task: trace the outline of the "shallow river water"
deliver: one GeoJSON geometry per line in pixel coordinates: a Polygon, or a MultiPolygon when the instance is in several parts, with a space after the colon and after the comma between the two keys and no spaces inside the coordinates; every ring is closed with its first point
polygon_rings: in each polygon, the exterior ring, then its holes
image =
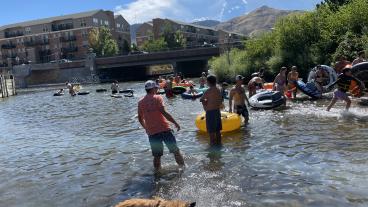
{"type": "Polygon", "coordinates": [[[168,199],[179,199],[197,202],[197,206],[203,207],[244,206],[368,206],[368,108],[361,108],[354,104],[350,113],[342,113],[344,105],[340,103],[330,112],[325,112],[326,101],[313,102],[305,100],[293,102],[289,102],[287,109],[266,111],[251,111],[250,124],[231,134],[225,134],[223,138],[224,145],[220,152],[210,152],[207,136],[198,133],[194,124],[194,119],[202,110],[199,101],[183,100],[178,97],[171,100],[165,100],[168,109],[182,126],[182,130],[175,133],[179,146],[184,154],[187,167],[182,172],[177,170],[173,157],[165,150],[163,161],[164,172],[159,176],[153,174],[152,158],[147,137],[138,122],[136,114],[138,97],[144,96],[143,83],[123,83],[123,87],[133,87],[137,92],[135,98],[114,99],[107,93],[94,93],[95,89],[110,86],[106,85],[84,86],[93,93],[86,96],[71,97],[67,95],[60,97],[52,97],[53,90],[43,89],[24,91],[17,96],[0,101],[0,206],[31,206],[37,207],[60,206],[111,206],[126,198],[159,196],[168,199]]]}

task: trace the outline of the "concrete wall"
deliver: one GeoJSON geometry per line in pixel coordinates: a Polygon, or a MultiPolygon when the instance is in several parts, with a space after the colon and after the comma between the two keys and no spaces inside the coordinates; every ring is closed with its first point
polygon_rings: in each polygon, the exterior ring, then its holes
{"type": "Polygon", "coordinates": [[[31,75],[25,78],[27,86],[36,85],[46,84],[50,84],[63,83],[68,81],[73,82],[89,82],[91,79],[91,73],[89,69],[84,67],[82,68],[76,68],[62,69],[44,70],[32,71],[31,75]]]}

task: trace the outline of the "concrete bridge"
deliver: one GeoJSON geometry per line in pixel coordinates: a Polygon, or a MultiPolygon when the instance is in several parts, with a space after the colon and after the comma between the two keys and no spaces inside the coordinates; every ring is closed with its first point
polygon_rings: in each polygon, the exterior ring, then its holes
{"type": "Polygon", "coordinates": [[[201,47],[199,48],[177,50],[157,52],[145,54],[128,55],[109,57],[103,57],[97,58],[95,54],[91,53],[87,55],[86,59],[82,60],[64,63],[49,63],[39,64],[19,65],[11,67],[12,72],[16,78],[18,87],[26,87],[32,85],[49,84],[62,83],[67,81],[78,82],[91,82],[96,81],[96,76],[103,82],[110,81],[116,79],[121,81],[142,80],[146,79],[149,74],[149,66],[153,65],[168,64],[172,65],[175,72],[181,72],[186,76],[199,76],[202,71],[208,70],[208,60],[216,56],[220,55],[220,47],[201,47]]]}
{"type": "Polygon", "coordinates": [[[152,65],[169,64],[173,66],[174,72],[180,72],[187,76],[199,76],[203,71],[207,71],[208,67],[208,60],[215,56],[220,56],[220,48],[216,47],[212,47],[206,48],[202,47],[202,48],[187,49],[171,51],[167,51],[144,54],[140,54],[124,56],[120,56],[101,58],[96,58],[95,64],[96,66],[97,72],[102,77],[112,78],[120,80],[138,80],[144,78],[149,74],[148,67],[152,65]]]}

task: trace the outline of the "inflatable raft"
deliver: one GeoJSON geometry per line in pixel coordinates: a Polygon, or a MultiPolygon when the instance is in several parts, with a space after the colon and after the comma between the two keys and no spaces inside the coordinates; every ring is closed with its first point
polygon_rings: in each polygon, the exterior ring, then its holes
{"type": "Polygon", "coordinates": [[[284,104],[285,102],[285,100],[283,96],[280,92],[276,91],[272,91],[264,90],[252,96],[249,100],[251,107],[255,109],[272,109],[280,106],[284,104]]]}
{"type": "Polygon", "coordinates": [[[172,89],[173,93],[177,95],[181,94],[186,92],[186,87],[180,86],[174,86],[172,89]]]}
{"type": "MultiPolygon", "coordinates": [[[[222,131],[220,132],[229,132],[234,131],[239,129],[241,125],[241,119],[239,115],[234,113],[222,112],[221,113],[222,131]]],[[[206,119],[205,112],[196,117],[195,124],[199,131],[203,132],[207,132],[206,123],[206,119]]]]}
{"type": "Polygon", "coordinates": [[[63,93],[54,93],[53,96],[63,96],[65,94],[63,93]]]}
{"type": "Polygon", "coordinates": [[[183,99],[192,99],[201,98],[199,97],[203,96],[203,92],[200,92],[196,94],[190,94],[186,92],[184,93],[181,94],[181,95],[183,99]]]}
{"type": "Polygon", "coordinates": [[[96,89],[96,92],[100,93],[103,92],[107,92],[107,89],[96,89]]]}
{"type": "Polygon", "coordinates": [[[79,92],[76,94],[81,95],[87,95],[91,93],[88,91],[84,91],[86,92],[79,92]]]}
{"type": "Polygon", "coordinates": [[[304,83],[303,81],[299,80],[300,81],[296,81],[296,85],[299,90],[305,94],[315,99],[318,99],[322,97],[322,93],[323,92],[319,91],[314,82],[304,83]]]}
{"type": "Polygon", "coordinates": [[[115,94],[113,95],[111,95],[111,97],[116,98],[122,98],[123,96],[115,94]]]}
{"type": "Polygon", "coordinates": [[[363,82],[365,86],[365,88],[368,88],[368,62],[364,62],[353,66],[352,68],[352,72],[354,76],[355,77],[363,82]]]}
{"type": "Polygon", "coordinates": [[[124,90],[120,90],[119,93],[134,93],[134,90],[132,89],[128,89],[124,90]]]}
{"type": "MultiPolygon", "coordinates": [[[[328,89],[337,79],[337,74],[334,69],[330,67],[325,65],[320,65],[327,76],[322,80],[323,93],[329,92],[332,91],[328,89]]],[[[315,83],[317,78],[317,70],[318,72],[317,66],[310,71],[308,78],[308,83],[315,83]]]]}

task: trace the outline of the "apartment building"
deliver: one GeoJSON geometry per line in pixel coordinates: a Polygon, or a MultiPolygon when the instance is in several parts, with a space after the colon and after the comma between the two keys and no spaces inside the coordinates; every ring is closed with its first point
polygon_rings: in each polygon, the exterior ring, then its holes
{"type": "Polygon", "coordinates": [[[104,26],[109,28],[114,38],[116,39],[120,49],[126,44],[130,45],[130,24],[120,15],[114,15],[113,11],[96,10],[85,12],[48,18],[24,22],[2,26],[0,28],[0,65],[19,64],[28,62],[39,63],[43,63],[61,59],[84,59],[89,49],[88,36],[91,29],[104,26]]]}
{"type": "Polygon", "coordinates": [[[221,44],[239,42],[243,40],[245,36],[241,34],[227,31],[223,30],[218,30],[211,27],[200,26],[170,19],[165,19],[157,18],[153,19],[152,23],[145,23],[140,26],[137,31],[137,43],[138,47],[141,45],[153,35],[153,39],[157,39],[163,36],[164,31],[169,28],[172,32],[181,31],[185,38],[187,43],[186,47],[192,47],[201,46],[205,44],[221,44]]]}
{"type": "Polygon", "coordinates": [[[144,23],[137,29],[136,34],[136,39],[137,47],[141,49],[145,42],[151,39],[153,39],[153,23],[151,22],[147,22],[145,23],[144,23]]]}

